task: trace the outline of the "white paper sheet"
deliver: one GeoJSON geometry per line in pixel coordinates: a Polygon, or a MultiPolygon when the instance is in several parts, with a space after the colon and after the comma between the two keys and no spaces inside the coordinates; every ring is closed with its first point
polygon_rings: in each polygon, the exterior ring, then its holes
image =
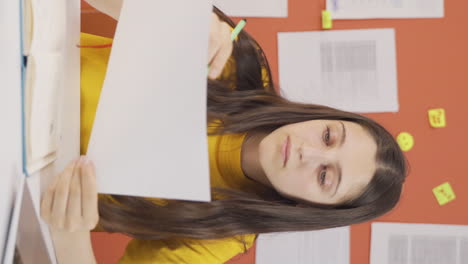
{"type": "Polygon", "coordinates": [[[16,184],[22,169],[21,119],[21,71],[20,28],[18,21],[20,20],[20,14],[19,3],[16,1],[0,1],[0,34],[1,38],[0,47],[0,118],[1,122],[0,137],[0,262],[4,257],[4,251],[7,238],[9,224],[15,197],[16,184]]]}
{"type": "Polygon", "coordinates": [[[246,17],[288,17],[288,0],[214,0],[212,4],[219,8],[229,16],[246,17]]]}
{"type": "Polygon", "coordinates": [[[15,253],[15,249],[17,237],[19,220],[22,204],[26,176],[20,172],[18,175],[18,182],[16,188],[15,187],[16,192],[15,196],[14,205],[9,223],[8,230],[8,237],[6,241],[5,251],[3,261],[2,263],[12,263],[14,258],[15,253]]]}
{"type": "Polygon", "coordinates": [[[371,264],[404,264],[408,263],[415,264],[463,264],[468,263],[468,226],[446,225],[420,224],[380,223],[372,223],[371,251],[371,264]]]}
{"type": "MultiPolygon", "coordinates": [[[[57,138],[56,159],[51,163],[46,160],[41,164],[37,164],[40,168],[29,174],[28,180],[28,184],[36,217],[40,214],[40,201],[41,193],[47,188],[50,181],[56,174],[62,171],[69,162],[79,156],[80,130],[80,50],[77,46],[80,42],[80,1],[38,0],[41,6],[41,10],[51,12],[54,10],[60,13],[53,13],[49,19],[53,20],[58,17],[63,16],[65,20],[61,26],[65,27],[66,37],[60,36],[64,31],[56,31],[57,27],[49,27],[46,29],[41,29],[49,38],[40,46],[44,47],[46,42],[48,47],[53,47],[49,50],[55,51],[54,47],[51,43],[58,39],[63,39],[64,41],[61,52],[63,52],[61,78],[60,87],[56,88],[60,91],[56,95],[57,102],[55,106],[57,110],[55,114],[57,138]],[[52,4],[53,7],[47,8],[46,4],[52,4]]],[[[52,241],[49,234],[48,226],[41,220],[39,220],[40,233],[36,234],[42,236],[49,258],[53,264],[56,263],[54,250],[52,241]]],[[[47,25],[45,22],[40,25],[47,25]]]]}
{"type": "Polygon", "coordinates": [[[333,19],[362,19],[385,18],[440,18],[444,16],[444,0],[368,0],[364,1],[358,0],[327,0],[326,2],[327,10],[331,11],[333,19]]]}
{"type": "Polygon", "coordinates": [[[394,29],[371,29],[369,30],[340,30],[324,32],[296,32],[278,33],[279,65],[280,84],[281,94],[287,98],[293,101],[326,105],[344,110],[356,112],[398,112],[395,36],[394,29]]]}
{"type": "Polygon", "coordinates": [[[40,217],[35,208],[34,202],[32,198],[32,192],[30,192],[30,178],[26,180],[23,193],[19,221],[17,225],[17,229],[16,246],[21,257],[22,263],[38,263],[45,264],[54,263],[55,259],[55,255],[51,255],[48,250],[45,239],[47,239],[41,229],[40,221],[40,217]]]}
{"type": "Polygon", "coordinates": [[[98,191],[104,193],[166,198],[210,201],[210,193],[206,117],[207,55],[209,24],[212,5],[207,1],[167,1],[135,0],[124,2],[116,32],[106,77],[102,91],[87,154],[96,164],[98,191]]]}
{"type": "Polygon", "coordinates": [[[256,264],[282,264],[286,263],[303,264],[350,264],[350,231],[349,227],[338,228],[316,231],[283,233],[261,234],[257,240],[256,253],[256,264]]]}
{"type": "Polygon", "coordinates": [[[31,97],[29,101],[28,112],[27,136],[28,152],[27,158],[28,162],[28,172],[32,173],[43,167],[53,161],[56,157],[55,153],[57,149],[58,145],[58,99],[59,90],[61,86],[62,71],[64,68],[64,54],[55,51],[55,53],[37,54],[31,54],[29,57],[27,72],[33,74],[27,95],[31,97]]]}
{"type": "Polygon", "coordinates": [[[59,142],[59,98],[65,88],[64,86],[68,59],[66,50],[67,38],[67,5],[66,1],[56,0],[24,0],[23,31],[24,54],[28,56],[25,93],[26,101],[25,105],[27,157],[27,170],[30,175],[54,161],[59,142]]]}
{"type": "MultiPolygon", "coordinates": [[[[4,255],[10,219],[14,202],[15,184],[22,168],[21,93],[21,64],[20,11],[20,5],[18,1],[0,1],[0,34],[2,38],[0,45],[0,80],[1,84],[0,109],[0,119],[2,123],[0,134],[0,260],[6,260],[7,255],[4,255]]],[[[56,161],[45,169],[39,171],[30,176],[30,187],[35,190],[32,196],[34,210],[29,212],[39,216],[40,187],[41,181],[47,182],[50,178],[63,169],[68,161],[79,156],[80,111],[79,106],[80,102],[79,98],[80,94],[79,80],[80,76],[79,49],[75,46],[79,43],[80,15],[80,1],[66,1],[66,12],[58,15],[63,15],[67,18],[65,23],[67,36],[65,40],[65,49],[63,57],[66,61],[63,66],[62,77],[64,81],[62,93],[59,94],[58,105],[59,130],[60,134],[56,161]]],[[[41,221],[40,226],[41,234],[47,249],[47,256],[55,256],[47,227],[41,221]]],[[[49,32],[47,36],[50,40],[54,38],[53,32],[49,32]]],[[[41,259],[37,258],[35,263],[40,263],[41,259]]]]}

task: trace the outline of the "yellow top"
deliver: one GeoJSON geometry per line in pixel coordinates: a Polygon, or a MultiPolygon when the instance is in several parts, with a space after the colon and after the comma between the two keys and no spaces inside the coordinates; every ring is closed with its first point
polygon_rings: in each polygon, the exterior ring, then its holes
{"type": "MultiPolygon", "coordinates": [[[[246,242],[247,249],[253,245],[256,234],[213,240],[199,240],[189,239],[179,240],[184,245],[176,248],[171,247],[169,241],[162,240],[148,241],[133,239],[128,245],[124,255],[118,263],[193,263],[201,263],[206,264],[223,263],[245,250],[242,239],[246,242]]],[[[210,169],[210,181],[212,187],[221,187],[253,192],[259,190],[259,186],[243,174],[240,161],[241,147],[245,135],[226,135],[208,136],[210,169]]],[[[81,153],[86,153],[86,151],[105,74],[110,51],[110,47],[105,48],[81,48],[81,153]]],[[[111,39],[81,33],[81,45],[103,45],[112,43],[111,39]]]]}

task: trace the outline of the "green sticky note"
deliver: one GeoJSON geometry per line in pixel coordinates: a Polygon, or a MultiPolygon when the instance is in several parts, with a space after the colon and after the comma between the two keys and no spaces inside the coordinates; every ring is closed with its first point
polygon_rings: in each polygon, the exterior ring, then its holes
{"type": "Polygon", "coordinates": [[[327,10],[323,10],[322,13],[322,28],[325,29],[331,29],[333,25],[332,19],[331,12],[327,10]]]}
{"type": "Polygon", "coordinates": [[[456,197],[454,192],[451,186],[448,182],[446,182],[434,188],[433,187],[433,192],[440,206],[447,204],[449,202],[453,201],[456,197]]]}

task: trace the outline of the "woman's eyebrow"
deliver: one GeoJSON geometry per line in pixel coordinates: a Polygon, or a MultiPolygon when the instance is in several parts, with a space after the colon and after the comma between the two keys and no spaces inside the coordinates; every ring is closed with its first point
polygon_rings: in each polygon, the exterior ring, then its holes
{"type": "Polygon", "coordinates": [[[343,122],[340,121],[340,123],[342,126],[342,135],[340,145],[341,147],[344,143],[346,138],[346,130],[343,122]]]}
{"type": "Polygon", "coordinates": [[[340,185],[342,177],[342,169],[340,165],[338,163],[336,166],[338,178],[338,182],[337,182],[335,190],[332,196],[333,197],[335,196],[340,185]]]}
{"type": "MultiPolygon", "coordinates": [[[[335,196],[339,188],[340,182],[341,184],[342,174],[342,170],[340,165],[338,163],[336,166],[336,169],[338,177],[338,182],[336,185],[335,191],[334,192],[332,196],[333,197],[335,196]]],[[[344,123],[340,121],[340,123],[342,127],[342,136],[340,142],[340,147],[345,143],[346,135],[346,131],[344,123]]]]}

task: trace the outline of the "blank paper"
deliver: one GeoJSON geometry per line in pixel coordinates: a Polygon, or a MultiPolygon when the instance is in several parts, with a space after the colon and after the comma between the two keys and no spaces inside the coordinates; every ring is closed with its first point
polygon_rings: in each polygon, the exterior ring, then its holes
{"type": "Polygon", "coordinates": [[[195,1],[191,0],[177,1],[132,0],[124,2],[114,40],[105,82],[102,90],[87,155],[95,162],[97,174],[98,191],[104,193],[189,200],[210,201],[210,196],[206,109],[207,66],[209,27],[212,5],[207,1],[195,1]]]}

